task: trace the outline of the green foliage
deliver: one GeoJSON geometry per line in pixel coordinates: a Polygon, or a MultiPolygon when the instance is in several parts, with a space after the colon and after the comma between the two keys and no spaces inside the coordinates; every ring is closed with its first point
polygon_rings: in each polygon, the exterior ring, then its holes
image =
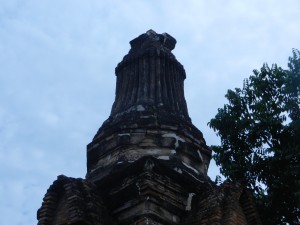
{"type": "Polygon", "coordinates": [[[244,80],[243,89],[228,90],[226,97],[230,103],[219,109],[217,115],[208,123],[221,139],[221,146],[212,146],[215,153],[214,158],[221,169],[221,173],[230,180],[238,180],[245,183],[253,193],[262,219],[265,224],[299,224],[300,184],[300,90],[300,54],[299,50],[293,50],[293,56],[289,58],[288,70],[284,70],[276,65],[269,66],[265,63],[260,71],[254,70],[249,79],[244,80]]]}

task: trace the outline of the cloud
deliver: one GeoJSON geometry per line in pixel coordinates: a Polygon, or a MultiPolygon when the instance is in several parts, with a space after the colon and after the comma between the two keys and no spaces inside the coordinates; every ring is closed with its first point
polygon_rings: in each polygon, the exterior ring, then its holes
{"type": "MultiPolygon", "coordinates": [[[[0,189],[0,209],[3,213],[2,220],[4,224],[36,224],[36,212],[48,187],[59,174],[77,177],[85,177],[86,147],[104,120],[108,118],[114,98],[115,80],[114,70],[116,65],[129,50],[129,41],[151,28],[160,33],[167,32],[177,39],[177,45],[173,53],[184,66],[187,73],[185,92],[190,114],[194,124],[202,131],[209,145],[219,143],[218,137],[206,125],[209,120],[225,102],[224,96],[228,88],[241,87],[243,79],[249,76],[253,69],[259,69],[264,62],[275,63],[285,67],[292,48],[298,48],[300,34],[298,30],[300,19],[298,15],[300,4],[298,0],[276,1],[198,1],[194,0],[188,1],[167,0],[142,1],[132,0],[126,1],[69,0],[37,1],[5,0],[0,2],[0,134],[1,138],[0,147],[1,178],[0,189]]],[[[215,166],[210,166],[210,173],[213,177],[217,171],[215,166]]]]}

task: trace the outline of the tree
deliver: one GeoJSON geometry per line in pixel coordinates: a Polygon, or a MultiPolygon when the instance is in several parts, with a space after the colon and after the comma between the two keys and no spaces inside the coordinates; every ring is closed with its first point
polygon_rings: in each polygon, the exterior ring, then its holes
{"type": "Polygon", "coordinates": [[[217,134],[221,140],[221,146],[212,146],[217,165],[221,166],[221,172],[228,180],[238,180],[244,183],[253,194],[259,213],[264,224],[300,224],[299,208],[300,202],[300,83],[300,54],[299,50],[293,50],[293,55],[289,58],[288,69],[284,70],[275,64],[270,67],[265,63],[259,71],[255,69],[249,79],[244,79],[244,84],[242,89],[229,90],[225,96],[229,102],[219,109],[217,115],[208,124],[217,134]]]}

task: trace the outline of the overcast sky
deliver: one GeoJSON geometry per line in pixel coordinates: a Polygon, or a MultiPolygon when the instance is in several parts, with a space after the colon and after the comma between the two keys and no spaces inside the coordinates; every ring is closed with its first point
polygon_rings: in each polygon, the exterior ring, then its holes
{"type": "MultiPolygon", "coordinates": [[[[206,0],[128,0],[124,1],[107,0],[0,0],[0,177],[0,200],[1,224],[20,225],[36,224],[36,211],[40,206],[47,189],[59,174],[75,177],[84,177],[86,172],[86,147],[104,120],[108,118],[114,98],[115,84],[114,70],[117,64],[129,50],[129,41],[150,29],[160,33],[167,32],[178,40],[173,52],[186,69],[185,94],[190,115],[194,124],[202,131],[208,145],[220,143],[218,137],[207,127],[207,123],[227,101],[224,97],[228,88],[242,87],[243,79],[251,75],[253,69],[259,69],[265,61],[269,64],[276,63],[286,69],[288,57],[292,55],[292,48],[300,48],[300,0],[294,0],[206,0]]],[[[215,166],[210,166],[209,173],[213,180],[218,171],[215,166]]]]}

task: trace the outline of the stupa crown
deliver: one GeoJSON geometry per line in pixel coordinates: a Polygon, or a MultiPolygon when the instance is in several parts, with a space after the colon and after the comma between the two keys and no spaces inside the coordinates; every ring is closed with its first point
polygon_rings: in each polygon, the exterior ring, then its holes
{"type": "Polygon", "coordinates": [[[130,41],[131,49],[130,51],[138,51],[142,49],[146,49],[152,47],[159,48],[166,51],[172,51],[175,47],[176,43],[176,39],[167,33],[157,34],[154,30],[150,29],[145,33],[130,41]]]}
{"type": "Polygon", "coordinates": [[[128,53],[118,65],[115,70],[117,78],[115,101],[112,108],[111,116],[115,117],[135,111],[143,111],[147,112],[151,111],[159,114],[164,113],[183,118],[188,121],[190,121],[188,114],[187,107],[184,95],[184,80],[186,76],[183,66],[179,63],[171,52],[175,47],[177,40],[167,33],[159,34],[152,30],[150,30],[145,33],[130,41],[131,48],[128,53]]]}

